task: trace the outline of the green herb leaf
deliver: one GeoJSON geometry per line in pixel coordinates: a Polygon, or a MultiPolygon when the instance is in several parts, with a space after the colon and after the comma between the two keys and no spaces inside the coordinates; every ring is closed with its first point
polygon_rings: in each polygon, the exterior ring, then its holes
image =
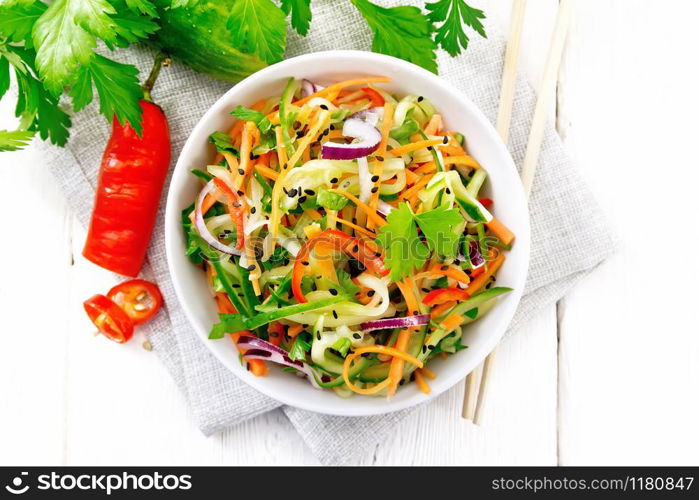
{"type": "Polygon", "coordinates": [[[310,7],[310,0],[281,0],[281,7],[285,14],[291,14],[291,25],[300,35],[305,36],[308,32],[312,17],[312,13],[310,7]]]}
{"type": "Polygon", "coordinates": [[[126,8],[122,7],[117,9],[117,13],[111,17],[116,21],[116,39],[114,44],[120,47],[127,47],[129,44],[148,37],[156,32],[160,28],[155,19],[146,15],[142,15],[126,8]]]}
{"type": "Polygon", "coordinates": [[[327,209],[332,210],[338,211],[343,209],[348,203],[348,199],[343,196],[329,191],[323,188],[319,188],[317,196],[317,204],[322,207],[327,209]]]}
{"type": "Polygon", "coordinates": [[[311,345],[307,340],[311,340],[310,336],[304,332],[297,335],[289,351],[289,359],[295,360],[306,361],[306,356],[305,354],[311,350],[311,345]]]}
{"type": "Polygon", "coordinates": [[[231,113],[232,115],[240,120],[246,121],[250,121],[256,124],[261,133],[265,134],[269,132],[272,126],[270,120],[266,118],[266,116],[260,112],[247,108],[239,104],[231,113]]]}
{"type": "Polygon", "coordinates": [[[345,294],[349,296],[353,296],[360,291],[360,287],[355,284],[352,280],[350,274],[342,269],[338,269],[336,272],[339,281],[339,285],[342,289],[345,294]]]}
{"type": "Polygon", "coordinates": [[[32,44],[32,30],[36,21],[47,9],[47,5],[40,1],[36,0],[17,0],[14,2],[7,2],[0,6],[0,34],[11,42],[16,43],[25,42],[29,48],[32,44]]]}
{"type": "Polygon", "coordinates": [[[155,5],[148,0],[125,0],[127,5],[133,12],[137,12],[143,14],[153,17],[158,17],[157,11],[155,5]]]}
{"type": "Polygon", "coordinates": [[[0,130],[0,152],[15,151],[27,145],[34,135],[34,131],[20,130],[11,131],[5,130],[0,130]]]}
{"type": "Polygon", "coordinates": [[[394,281],[400,280],[422,266],[429,255],[429,250],[419,239],[413,214],[407,203],[402,203],[386,217],[388,224],[380,228],[380,233],[376,240],[386,251],[385,266],[390,269],[390,278],[394,281]]]}
{"type": "Polygon", "coordinates": [[[232,7],[228,18],[227,25],[230,30],[233,41],[244,50],[250,53],[254,52],[262,59],[268,63],[275,63],[282,59],[286,43],[286,24],[284,12],[270,0],[236,0],[232,7]]]}
{"type": "Polygon", "coordinates": [[[142,97],[143,93],[138,80],[138,70],[133,66],[120,63],[107,58],[96,53],[88,64],[82,67],[78,73],[76,83],[70,92],[75,107],[79,110],[92,100],[92,86],[88,83],[92,81],[97,91],[100,101],[100,112],[109,119],[115,116],[121,124],[128,122],[140,136],[142,129],[141,117],[142,110],[138,100],[142,97]]]}
{"type": "Polygon", "coordinates": [[[435,41],[453,57],[461,53],[462,48],[467,50],[469,38],[464,29],[464,25],[470,27],[483,37],[487,38],[481,19],[486,19],[483,11],[469,6],[464,0],[439,0],[433,3],[428,3],[425,7],[429,11],[428,16],[429,20],[434,23],[444,23],[436,29],[435,41]]]}
{"type": "Polygon", "coordinates": [[[373,51],[397,57],[414,63],[437,74],[437,66],[435,52],[437,45],[431,38],[434,28],[430,20],[417,7],[409,6],[401,6],[390,8],[380,7],[366,0],[352,0],[352,2],[365,19],[374,33],[374,38],[372,46],[373,51]]]}
{"type": "Polygon", "coordinates": [[[418,225],[425,236],[429,249],[441,255],[447,257],[456,257],[458,249],[458,243],[462,232],[455,233],[454,229],[458,227],[463,228],[464,219],[458,209],[447,209],[447,205],[443,205],[435,209],[416,215],[415,219],[418,225]]]}
{"type": "Polygon", "coordinates": [[[237,149],[232,145],[232,138],[227,134],[223,132],[217,131],[210,135],[209,140],[216,148],[218,152],[223,153],[232,153],[235,157],[239,157],[239,153],[237,149]]]}
{"type": "Polygon", "coordinates": [[[9,62],[6,58],[2,57],[2,52],[0,52],[0,99],[9,89],[10,85],[10,81],[9,62]]]}

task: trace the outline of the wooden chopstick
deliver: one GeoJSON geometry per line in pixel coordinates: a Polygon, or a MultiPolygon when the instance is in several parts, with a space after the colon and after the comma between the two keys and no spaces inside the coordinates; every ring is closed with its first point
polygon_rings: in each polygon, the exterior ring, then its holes
{"type": "MultiPolygon", "coordinates": [[[[508,144],[514,98],[516,87],[520,50],[527,0],[513,0],[510,27],[505,57],[499,105],[496,128],[504,143],[508,144]]],[[[479,392],[476,384],[476,380],[481,369],[480,365],[470,373],[466,379],[462,413],[464,419],[473,420],[476,412],[476,398],[479,392]]]]}
{"type": "MultiPolygon", "coordinates": [[[[555,91],[558,75],[573,12],[574,0],[561,0],[559,7],[543,77],[541,82],[521,174],[524,189],[527,200],[529,199],[538,162],[549,112],[555,101],[555,91]]],[[[484,363],[473,422],[478,426],[482,419],[484,402],[486,398],[489,386],[490,375],[497,350],[497,347],[486,359],[484,363]]]]}

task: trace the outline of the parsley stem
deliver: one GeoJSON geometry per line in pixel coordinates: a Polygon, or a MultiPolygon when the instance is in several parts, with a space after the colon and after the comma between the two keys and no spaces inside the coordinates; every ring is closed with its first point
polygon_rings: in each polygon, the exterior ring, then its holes
{"type": "Polygon", "coordinates": [[[152,90],[160,72],[161,67],[170,65],[172,63],[168,55],[162,52],[160,52],[156,55],[153,67],[146,81],[143,85],[142,88],[145,100],[149,102],[153,102],[151,95],[152,90]]]}

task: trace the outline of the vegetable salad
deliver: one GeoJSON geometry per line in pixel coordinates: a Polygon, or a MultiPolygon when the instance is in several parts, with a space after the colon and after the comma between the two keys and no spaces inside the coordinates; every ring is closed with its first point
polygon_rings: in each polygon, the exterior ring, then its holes
{"type": "Polygon", "coordinates": [[[462,328],[486,314],[509,288],[495,286],[496,274],[514,240],[514,234],[488,211],[494,202],[480,194],[488,173],[468,152],[463,135],[449,129],[438,112],[425,96],[391,94],[380,88],[389,78],[371,77],[344,81],[324,87],[307,80],[289,79],[283,93],[231,111],[237,122],[227,133],[217,131],[210,138],[218,153],[211,165],[193,171],[203,186],[194,203],[182,213],[190,260],[204,269],[220,313],[220,321],[211,328],[210,339],[232,338],[241,353],[241,360],[254,375],[265,376],[271,363],[304,377],[316,388],[334,390],[339,397],[355,394],[391,396],[404,384],[413,380],[423,392],[429,393],[430,361],[462,350],[462,328]]]}

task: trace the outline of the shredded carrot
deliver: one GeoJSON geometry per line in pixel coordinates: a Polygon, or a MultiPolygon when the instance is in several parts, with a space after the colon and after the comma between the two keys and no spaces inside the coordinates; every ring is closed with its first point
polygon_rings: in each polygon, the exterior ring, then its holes
{"type": "Polygon", "coordinates": [[[380,227],[384,226],[386,222],[377,212],[353,195],[344,191],[337,189],[330,189],[327,191],[334,193],[339,194],[346,197],[365,212],[369,218],[373,220],[376,225],[380,227]]]}
{"type": "MultiPolygon", "coordinates": [[[[393,122],[393,117],[394,105],[389,101],[385,101],[383,109],[383,121],[381,131],[382,138],[378,148],[375,154],[375,163],[372,175],[378,178],[372,193],[369,205],[373,211],[377,209],[379,198],[379,192],[381,181],[380,177],[383,171],[384,158],[383,157],[386,153],[387,143],[393,122]]],[[[374,225],[373,220],[369,219],[367,222],[367,229],[373,229],[374,225]]]]}
{"type": "Polygon", "coordinates": [[[457,165],[461,165],[476,169],[480,169],[481,167],[479,163],[472,157],[467,155],[463,155],[459,156],[450,156],[444,157],[443,162],[445,166],[454,164],[457,165]]]}
{"type": "Polygon", "coordinates": [[[389,150],[394,156],[401,156],[407,153],[426,148],[431,146],[435,146],[443,144],[443,139],[429,139],[410,143],[400,147],[389,150]]]}
{"type": "Polygon", "coordinates": [[[425,175],[416,183],[408,190],[403,192],[400,196],[401,199],[409,199],[418,194],[421,189],[426,186],[433,176],[431,175],[425,175]]]}
{"type": "Polygon", "coordinates": [[[486,224],[488,228],[492,231],[495,236],[499,239],[506,245],[510,245],[514,242],[515,237],[514,233],[502,223],[502,222],[495,218],[493,218],[490,222],[486,224]]]}
{"type": "Polygon", "coordinates": [[[440,327],[447,331],[451,331],[463,323],[464,319],[463,317],[457,314],[452,314],[440,323],[440,327]]]}
{"type": "Polygon", "coordinates": [[[435,113],[425,127],[424,132],[426,136],[436,135],[438,131],[442,128],[443,124],[442,118],[440,114],[435,113]]]}
{"type": "Polygon", "coordinates": [[[346,356],[343,366],[343,378],[348,388],[357,393],[362,394],[374,394],[389,386],[390,379],[388,378],[375,386],[367,389],[360,388],[354,385],[350,379],[349,373],[352,363],[356,357],[360,356],[365,353],[371,353],[386,354],[410,363],[422,368],[423,364],[420,360],[406,353],[393,348],[381,345],[375,345],[371,346],[361,347],[350,354],[346,356]]]}
{"type": "Polygon", "coordinates": [[[433,380],[436,378],[436,374],[426,366],[424,366],[418,370],[428,378],[433,380]]]}
{"type": "Polygon", "coordinates": [[[302,106],[315,97],[323,97],[351,86],[358,85],[363,85],[371,83],[382,83],[389,82],[391,78],[375,76],[377,77],[369,77],[346,80],[331,85],[313,94],[312,94],[293,103],[297,106],[302,106]]]}
{"type": "Polygon", "coordinates": [[[313,209],[308,209],[304,212],[306,213],[310,216],[312,220],[319,220],[323,217],[317,210],[313,209]]]}
{"type": "MultiPolygon", "coordinates": [[[[395,282],[404,297],[408,308],[409,314],[414,315],[419,314],[420,310],[418,298],[414,295],[414,284],[411,279],[406,277],[403,281],[395,282]]],[[[392,396],[397,389],[400,379],[402,378],[404,366],[404,360],[395,356],[391,362],[389,373],[387,378],[390,382],[388,386],[388,397],[392,396]]],[[[396,341],[395,348],[402,352],[406,351],[410,336],[416,327],[401,330],[396,341]]]]}
{"type": "Polygon", "coordinates": [[[257,359],[248,359],[246,360],[249,371],[254,375],[259,377],[267,375],[268,371],[268,368],[264,361],[257,359]]]}
{"type": "Polygon", "coordinates": [[[456,305],[456,301],[449,301],[442,304],[440,304],[432,308],[430,312],[430,317],[433,319],[439,317],[443,315],[454,306],[456,305]]]}
{"type": "Polygon", "coordinates": [[[296,324],[289,327],[287,333],[289,337],[294,338],[305,329],[302,324],[296,324]]]}
{"type": "Polygon", "coordinates": [[[431,391],[431,389],[427,383],[424,379],[420,371],[418,370],[414,372],[415,381],[420,390],[425,394],[429,394],[431,391]]]}
{"type": "Polygon", "coordinates": [[[453,156],[468,156],[465,150],[459,146],[452,143],[448,143],[450,144],[442,145],[439,147],[442,152],[448,155],[453,156]]]}
{"type": "Polygon", "coordinates": [[[354,229],[354,230],[366,235],[367,236],[372,238],[376,238],[376,234],[373,232],[344,219],[335,216],[334,218],[336,222],[339,222],[354,229]]]}
{"type": "Polygon", "coordinates": [[[436,166],[435,162],[431,161],[431,162],[426,163],[414,170],[415,175],[416,174],[423,174],[432,173],[436,171],[436,166]]]}
{"type": "Polygon", "coordinates": [[[226,294],[221,292],[216,292],[215,299],[217,304],[217,308],[219,313],[229,314],[236,313],[237,311],[226,294]]]}
{"type": "Polygon", "coordinates": [[[288,163],[288,158],[281,131],[281,127],[275,127],[275,135],[277,147],[276,148],[278,160],[278,163],[280,167],[288,163]]]}
{"type": "Polygon", "coordinates": [[[405,169],[406,179],[407,184],[412,185],[416,183],[421,177],[413,172],[413,171],[409,169],[405,169]]]}
{"type": "Polygon", "coordinates": [[[449,277],[465,284],[470,283],[471,279],[464,271],[459,268],[455,266],[449,266],[445,269],[443,265],[439,264],[434,264],[430,270],[431,273],[449,277]]]}
{"type": "Polygon", "coordinates": [[[243,184],[245,177],[249,172],[250,166],[250,153],[252,148],[253,138],[252,139],[253,130],[257,128],[253,122],[245,122],[245,125],[243,129],[242,136],[240,154],[240,161],[239,168],[243,173],[236,176],[235,179],[235,189],[240,190],[243,184]]]}
{"type": "Polygon", "coordinates": [[[488,263],[488,268],[481,274],[472,281],[466,289],[469,294],[474,294],[484,286],[485,286],[487,282],[497,271],[501,266],[505,259],[505,255],[502,251],[496,258],[488,263]]]}
{"type": "Polygon", "coordinates": [[[263,176],[269,179],[276,181],[279,177],[279,173],[267,166],[256,164],[254,168],[259,173],[263,176]]]}

